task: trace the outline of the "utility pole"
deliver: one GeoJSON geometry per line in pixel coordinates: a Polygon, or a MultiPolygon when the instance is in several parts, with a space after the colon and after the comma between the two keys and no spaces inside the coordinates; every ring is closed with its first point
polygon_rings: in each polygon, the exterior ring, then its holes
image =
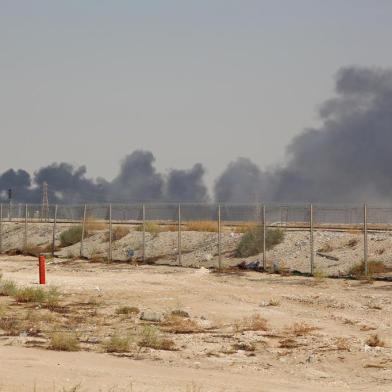
{"type": "Polygon", "coordinates": [[[48,186],[47,182],[45,182],[43,183],[42,192],[42,196],[41,215],[41,220],[47,221],[48,217],[49,210],[48,193],[48,186]]]}

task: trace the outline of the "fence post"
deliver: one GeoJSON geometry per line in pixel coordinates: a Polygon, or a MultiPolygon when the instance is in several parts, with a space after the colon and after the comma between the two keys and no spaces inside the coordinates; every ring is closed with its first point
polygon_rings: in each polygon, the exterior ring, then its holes
{"type": "Polygon", "coordinates": [[[27,248],[27,224],[28,210],[28,206],[29,205],[25,204],[25,209],[24,226],[24,244],[23,249],[26,250],[27,248]]]}
{"type": "Polygon", "coordinates": [[[365,276],[367,276],[369,272],[368,269],[368,245],[367,226],[367,205],[365,202],[363,209],[364,219],[363,223],[364,243],[364,262],[365,272],[365,276]]]}
{"type": "Polygon", "coordinates": [[[179,264],[181,267],[182,263],[182,252],[181,233],[181,205],[179,202],[178,207],[178,256],[179,264]]]}
{"type": "Polygon", "coordinates": [[[82,259],[83,255],[83,251],[84,241],[85,232],[86,216],[86,211],[87,207],[85,203],[83,211],[82,231],[80,247],[80,256],[82,259]]]}
{"type": "Polygon", "coordinates": [[[145,220],[146,216],[145,211],[145,204],[143,204],[142,207],[142,256],[143,264],[145,261],[145,247],[146,243],[145,239],[146,231],[146,224],[145,220]]]}
{"type": "Polygon", "coordinates": [[[221,206],[222,205],[218,204],[218,267],[220,271],[222,267],[221,246],[221,206]]]}
{"type": "Polygon", "coordinates": [[[309,227],[310,231],[310,273],[313,277],[314,273],[314,230],[313,223],[314,225],[313,218],[313,204],[310,204],[309,208],[310,216],[309,218],[310,220],[309,224],[310,223],[309,227]]]}
{"type": "Polygon", "coordinates": [[[111,262],[112,260],[112,206],[113,205],[109,204],[109,248],[108,261],[111,262]]]}
{"type": "Polygon", "coordinates": [[[262,209],[262,216],[263,234],[263,268],[265,272],[267,267],[266,246],[266,208],[265,204],[263,204],[262,209]]]}
{"type": "MultiPolygon", "coordinates": [[[[55,249],[55,237],[56,233],[57,215],[58,206],[56,203],[54,213],[53,227],[52,236],[52,257],[54,257],[55,249]]],[[[83,228],[82,230],[82,237],[83,235],[83,228]]]]}
{"type": "Polygon", "coordinates": [[[3,253],[3,205],[1,202],[0,207],[0,254],[3,253]]]}

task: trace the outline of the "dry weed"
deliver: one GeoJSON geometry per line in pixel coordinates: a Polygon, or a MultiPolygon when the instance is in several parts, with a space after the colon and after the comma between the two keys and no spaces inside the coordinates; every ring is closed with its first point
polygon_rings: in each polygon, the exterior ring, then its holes
{"type": "Polygon", "coordinates": [[[300,346],[296,340],[291,338],[287,338],[279,341],[279,346],[280,348],[284,348],[291,349],[296,348],[300,346]]]}
{"type": "Polygon", "coordinates": [[[199,333],[204,331],[205,329],[203,328],[194,320],[177,315],[171,314],[165,318],[161,324],[161,329],[166,332],[178,334],[184,334],[199,333]]]}
{"type": "Polygon", "coordinates": [[[336,337],[335,343],[337,350],[342,351],[350,351],[350,345],[351,347],[350,341],[348,338],[342,337],[338,337],[337,339],[336,337]]]}
{"type": "Polygon", "coordinates": [[[112,336],[108,340],[104,341],[102,346],[105,351],[109,353],[116,353],[114,352],[121,353],[128,352],[130,351],[131,341],[132,341],[130,336],[128,336],[122,337],[116,334],[112,336]]]}
{"type": "Polygon", "coordinates": [[[286,329],[286,332],[295,336],[302,336],[307,335],[313,332],[314,331],[319,329],[318,327],[312,326],[304,322],[297,322],[299,323],[295,323],[290,327],[286,329]]]}
{"type": "Polygon", "coordinates": [[[241,319],[236,321],[233,326],[235,331],[237,332],[250,331],[265,331],[268,329],[267,326],[267,320],[260,316],[260,315],[257,314],[250,317],[241,319]]]}
{"type": "Polygon", "coordinates": [[[119,306],[115,311],[116,314],[121,315],[132,315],[130,316],[136,315],[140,313],[140,309],[136,307],[126,306],[119,306]]]}
{"type": "Polygon", "coordinates": [[[53,350],[60,351],[78,351],[80,348],[79,341],[74,333],[68,332],[56,332],[52,336],[51,335],[49,348],[53,350]]]}
{"type": "Polygon", "coordinates": [[[366,339],[366,344],[371,347],[385,347],[385,343],[382,339],[378,338],[380,337],[376,334],[369,336],[367,340],[366,339]]]}
{"type": "Polygon", "coordinates": [[[161,337],[157,328],[151,325],[147,325],[142,330],[140,339],[138,343],[139,347],[146,347],[151,348],[157,350],[175,350],[175,344],[173,340],[164,338],[161,337]]]}
{"type": "Polygon", "coordinates": [[[213,221],[191,221],[186,223],[185,230],[188,231],[209,232],[216,232],[218,231],[218,227],[217,222],[213,221]]]}

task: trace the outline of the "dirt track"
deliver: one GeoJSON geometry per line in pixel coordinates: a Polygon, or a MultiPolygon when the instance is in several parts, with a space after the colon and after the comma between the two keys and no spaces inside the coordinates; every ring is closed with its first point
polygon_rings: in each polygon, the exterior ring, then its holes
{"type": "MultiPolygon", "coordinates": [[[[0,342],[0,391],[32,391],[36,382],[37,391],[53,391],[54,383],[59,391],[81,383],[81,391],[214,391],[311,391],[315,390],[330,391],[355,390],[391,391],[392,379],[392,317],[392,284],[383,282],[366,283],[355,281],[286,277],[249,272],[241,274],[215,274],[203,269],[185,269],[174,267],[94,264],[82,261],[48,265],[48,283],[56,286],[63,292],[62,303],[77,312],[76,306],[92,296],[101,302],[96,315],[83,319],[72,328],[80,331],[80,338],[83,342],[80,352],[68,353],[46,350],[51,325],[38,338],[23,335],[14,337],[2,335],[0,342]],[[125,331],[140,325],[140,320],[131,320],[117,317],[114,310],[120,305],[132,305],[141,309],[167,312],[180,308],[186,311],[196,320],[206,319],[215,328],[195,334],[168,334],[178,348],[177,352],[150,349],[119,355],[102,353],[99,342],[117,331],[125,331]],[[267,331],[236,331],[233,327],[235,321],[258,313],[268,321],[267,331]],[[385,347],[370,347],[365,343],[369,336],[376,333],[385,343],[385,347]],[[317,329],[298,335],[294,332],[293,323],[304,323],[317,329]],[[238,346],[253,344],[254,351],[242,350],[238,346]],[[286,347],[283,343],[290,339],[294,342],[293,347],[286,347]]],[[[19,256],[0,258],[0,269],[3,273],[3,279],[11,279],[22,285],[34,285],[37,280],[36,259],[19,256]]],[[[0,302],[6,306],[8,314],[21,315],[27,305],[16,304],[10,297],[0,297],[0,302]]],[[[80,306],[79,315],[87,314],[91,309],[80,306]]],[[[67,326],[60,318],[55,328],[67,326]]]]}

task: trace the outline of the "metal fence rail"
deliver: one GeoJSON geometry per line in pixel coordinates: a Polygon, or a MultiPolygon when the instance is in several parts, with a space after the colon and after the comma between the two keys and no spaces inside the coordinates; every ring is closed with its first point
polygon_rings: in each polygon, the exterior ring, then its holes
{"type": "Polygon", "coordinates": [[[367,268],[368,251],[367,242],[369,230],[392,230],[392,206],[362,205],[287,204],[267,203],[269,204],[187,203],[91,204],[81,205],[50,205],[45,207],[37,204],[0,204],[0,253],[4,249],[4,227],[6,223],[13,222],[23,226],[22,247],[26,248],[28,241],[28,228],[31,223],[43,223],[52,225],[51,243],[53,253],[55,248],[56,231],[59,224],[82,224],[82,239],[80,245],[80,255],[84,256],[84,242],[86,223],[93,221],[102,222],[108,233],[108,244],[107,257],[109,261],[113,259],[112,247],[113,226],[122,224],[139,225],[142,238],[141,258],[146,259],[146,225],[150,222],[154,222],[164,225],[171,225],[177,232],[176,254],[177,260],[180,266],[184,255],[182,245],[184,225],[194,222],[214,222],[216,226],[216,250],[219,269],[222,265],[222,239],[225,228],[248,224],[255,224],[263,226],[263,266],[267,267],[267,253],[265,245],[266,228],[281,227],[287,230],[294,229],[305,230],[309,232],[309,273],[314,274],[314,232],[318,230],[332,229],[347,230],[361,230],[363,234],[363,259],[367,268]]]}

